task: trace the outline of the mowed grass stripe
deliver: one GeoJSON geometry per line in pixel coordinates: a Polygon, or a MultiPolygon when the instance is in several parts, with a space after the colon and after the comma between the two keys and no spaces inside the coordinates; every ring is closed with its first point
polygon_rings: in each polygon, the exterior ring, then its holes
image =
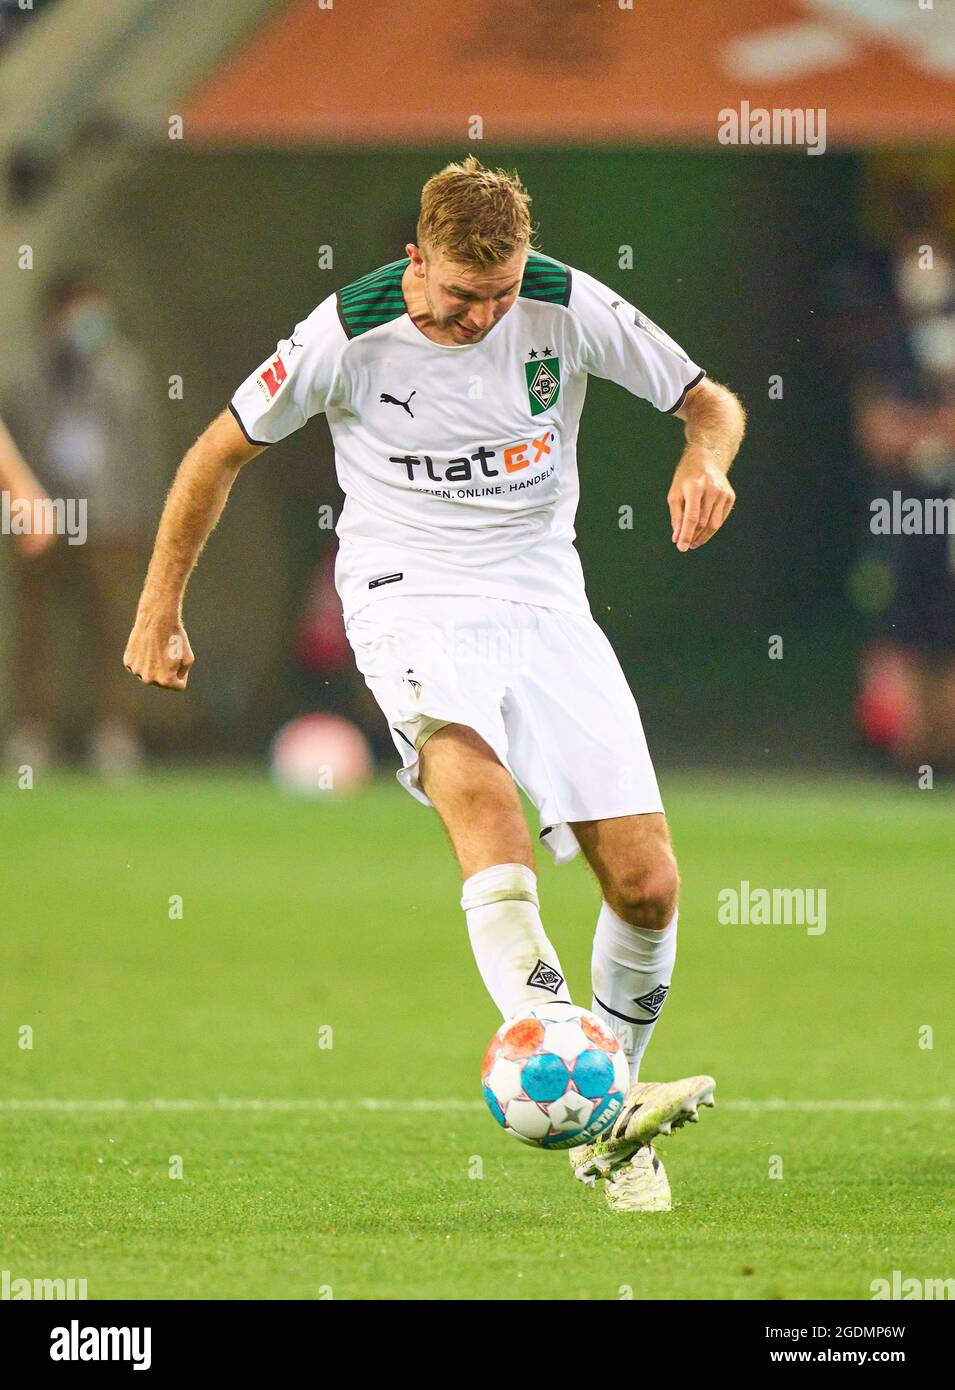
{"type": "MultiPolygon", "coordinates": [[[[369,1097],[231,1098],[204,1098],[99,1099],[11,1098],[0,1099],[0,1111],[39,1112],[181,1111],[186,1112],[217,1111],[270,1111],[283,1112],[333,1111],[346,1113],[353,1110],[402,1113],[410,1111],[425,1113],[486,1111],[485,1101],[460,1098],[373,1098],[369,1097]]],[[[718,1102],[718,1109],[734,1112],[788,1112],[821,1113],[856,1112],[862,1113],[945,1112],[952,1110],[955,1103],[949,1096],[928,1099],[868,1098],[832,1099],[736,1098],[718,1102]]]]}

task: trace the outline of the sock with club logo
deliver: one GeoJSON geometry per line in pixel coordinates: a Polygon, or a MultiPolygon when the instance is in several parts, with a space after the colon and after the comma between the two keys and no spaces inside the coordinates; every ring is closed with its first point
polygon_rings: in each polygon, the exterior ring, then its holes
{"type": "Polygon", "coordinates": [[[481,976],[488,991],[506,1020],[523,1007],[538,1002],[571,1002],[557,954],[547,937],[540,917],[536,875],[528,866],[516,863],[495,865],[472,875],[463,883],[461,905],[465,912],[470,940],[481,976]]]}
{"type": "Polygon", "coordinates": [[[593,1011],[617,1036],[628,1058],[632,1084],[638,1080],[640,1063],[669,990],[676,955],[678,912],[664,930],[654,930],[630,925],[615,914],[604,900],[598,919],[593,946],[592,963],[593,1011]]]}

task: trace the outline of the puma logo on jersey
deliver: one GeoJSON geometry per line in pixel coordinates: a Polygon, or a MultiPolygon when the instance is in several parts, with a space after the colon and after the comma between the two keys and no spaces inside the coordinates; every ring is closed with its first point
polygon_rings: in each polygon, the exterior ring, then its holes
{"type": "Polygon", "coordinates": [[[414,415],[409,403],[412,398],[416,393],[414,389],[406,400],[402,401],[386,393],[381,393],[380,398],[380,403],[390,403],[401,407],[414,419],[414,415]]]}

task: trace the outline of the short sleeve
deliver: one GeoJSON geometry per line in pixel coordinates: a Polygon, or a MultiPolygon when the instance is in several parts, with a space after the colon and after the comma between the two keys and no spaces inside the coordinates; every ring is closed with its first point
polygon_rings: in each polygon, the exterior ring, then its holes
{"type": "Polygon", "coordinates": [[[230,409],[250,443],[267,445],[280,441],[304,425],[310,418],[337,403],[341,393],[341,357],[348,340],[338,318],[335,295],[331,295],[314,309],[306,319],[297,324],[290,337],[279,341],[274,352],[238,387],[230,402],[230,409]]]}
{"type": "Polygon", "coordinates": [[[635,395],[647,400],[662,412],[671,413],[680,408],[689,390],[707,375],[677,343],[630,302],[592,277],[574,269],[570,305],[580,334],[581,364],[589,374],[613,381],[635,395]]]}

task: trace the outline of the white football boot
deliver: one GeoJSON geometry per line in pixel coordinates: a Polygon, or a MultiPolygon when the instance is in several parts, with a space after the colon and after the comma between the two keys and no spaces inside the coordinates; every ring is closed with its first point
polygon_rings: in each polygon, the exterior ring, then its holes
{"type": "Polygon", "coordinates": [[[711,1076],[701,1075],[670,1083],[636,1082],[627,1092],[622,1111],[605,1135],[593,1143],[571,1149],[569,1157],[577,1179],[591,1185],[599,1178],[616,1177],[616,1171],[659,1134],[668,1135],[688,1122],[697,1123],[699,1106],[714,1106],[715,1081],[711,1076]]]}
{"type": "Polygon", "coordinates": [[[638,1150],[631,1158],[614,1169],[605,1186],[605,1196],[610,1209],[618,1211],[670,1211],[672,1206],[670,1187],[662,1162],[651,1145],[638,1150]]]}

